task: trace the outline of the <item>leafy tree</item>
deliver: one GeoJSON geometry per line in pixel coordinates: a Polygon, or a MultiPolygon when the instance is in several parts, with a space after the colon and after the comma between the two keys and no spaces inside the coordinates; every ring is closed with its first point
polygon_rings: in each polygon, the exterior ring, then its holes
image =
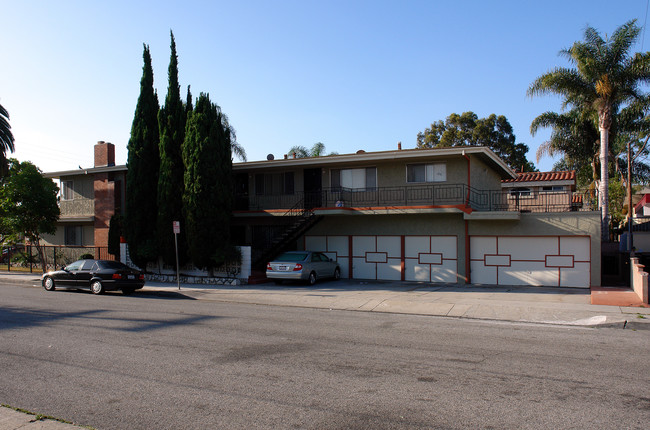
{"type": "Polygon", "coordinates": [[[514,170],[521,171],[536,171],[535,166],[525,157],[529,147],[522,143],[516,143],[516,139],[511,126],[505,116],[492,114],[486,118],[480,118],[474,113],[470,111],[459,115],[455,113],[448,116],[444,121],[440,120],[431,124],[431,127],[417,134],[417,148],[421,149],[466,146],[485,146],[490,148],[514,170]]]}
{"type": "Polygon", "coordinates": [[[192,112],[188,117],[185,141],[183,147],[183,158],[185,166],[185,192],[183,197],[189,256],[196,266],[211,269],[221,264],[234,255],[233,248],[230,244],[230,220],[233,202],[231,143],[235,140],[234,131],[230,126],[226,117],[218,106],[210,101],[209,95],[201,93],[192,112]]]}
{"type": "MultiPolygon", "coordinates": [[[[186,109],[180,96],[180,87],[178,79],[178,61],[174,36],[171,32],[171,53],[168,74],[169,79],[166,99],[158,114],[158,120],[160,135],[160,167],[157,188],[157,201],[158,209],[157,228],[159,251],[167,264],[175,264],[175,249],[174,236],[172,232],[172,221],[182,221],[182,199],[184,188],[184,168],[182,156],[182,147],[185,136],[185,126],[187,115],[186,109]]],[[[178,242],[179,250],[179,258],[182,264],[186,261],[185,232],[182,228],[178,242]]]]}
{"type": "Polygon", "coordinates": [[[638,110],[638,104],[646,104],[643,88],[650,80],[650,53],[638,53],[630,56],[630,49],[637,39],[641,29],[631,20],[615,30],[611,38],[603,39],[594,27],[587,27],[584,33],[584,41],[575,42],[571,48],[565,49],[559,52],[576,68],[559,67],[538,77],[531,85],[527,92],[529,96],[548,94],[555,94],[563,97],[563,108],[579,109],[592,114],[598,127],[600,136],[600,152],[599,205],[602,215],[603,239],[607,240],[609,227],[608,190],[609,181],[608,162],[610,133],[618,115],[628,108],[638,110]]]}
{"type": "Polygon", "coordinates": [[[329,155],[338,155],[334,152],[326,155],[325,146],[322,142],[317,142],[309,149],[303,146],[298,145],[294,146],[289,149],[289,154],[293,154],[294,158],[300,158],[317,157],[329,155]]]}
{"type": "Polygon", "coordinates": [[[7,151],[14,152],[14,139],[9,122],[9,114],[5,108],[0,104],[0,178],[7,174],[8,166],[8,162],[6,155],[7,151]]]}
{"type": "Polygon", "coordinates": [[[143,57],[144,61],[140,92],[132,125],[130,139],[127,146],[128,152],[126,187],[126,213],[124,229],[132,262],[141,267],[145,267],[147,262],[155,260],[158,255],[158,250],[156,238],[157,208],[156,200],[159,168],[160,164],[159,147],[159,130],[157,118],[159,109],[158,98],[153,86],[153,72],[149,47],[144,45],[143,57]]]}
{"type": "Polygon", "coordinates": [[[8,175],[2,181],[0,192],[0,227],[4,234],[8,233],[16,240],[23,236],[29,240],[31,244],[35,246],[41,262],[43,272],[47,271],[43,246],[40,241],[42,234],[53,234],[57,231],[55,224],[59,217],[60,211],[57,202],[58,187],[51,179],[45,178],[36,166],[29,162],[20,162],[11,158],[8,175]]]}

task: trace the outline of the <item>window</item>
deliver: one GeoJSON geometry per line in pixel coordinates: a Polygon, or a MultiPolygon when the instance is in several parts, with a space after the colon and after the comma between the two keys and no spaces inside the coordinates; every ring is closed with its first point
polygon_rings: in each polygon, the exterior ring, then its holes
{"type": "Polygon", "coordinates": [[[61,181],[61,199],[64,200],[71,200],[75,197],[73,196],[74,192],[73,181],[61,181]]]}
{"type": "Polygon", "coordinates": [[[520,188],[514,188],[510,190],[509,194],[513,197],[527,197],[531,196],[531,190],[528,188],[522,187],[518,187],[520,188]]]}
{"type": "Polygon", "coordinates": [[[543,186],[541,191],[546,192],[553,192],[564,191],[564,186],[559,186],[555,185],[557,186],[543,186]]]}
{"type": "Polygon", "coordinates": [[[282,173],[263,173],[255,175],[255,195],[275,195],[286,194],[293,195],[295,191],[294,184],[294,172],[286,172],[282,173]]]}
{"type": "Polygon", "coordinates": [[[72,263],[66,266],[66,270],[71,271],[79,271],[84,262],[84,260],[80,260],[72,263]]]}
{"type": "Polygon", "coordinates": [[[97,263],[93,260],[86,260],[80,270],[86,271],[95,270],[97,269],[97,263]]]}
{"type": "Polygon", "coordinates": [[[377,185],[377,180],[376,167],[372,167],[368,168],[348,169],[331,169],[331,188],[340,190],[342,188],[354,190],[363,190],[374,189],[377,185]]]}
{"type": "Polygon", "coordinates": [[[66,226],[64,230],[64,234],[65,236],[64,241],[65,245],[82,245],[82,226],[66,226]]]}
{"type": "Polygon", "coordinates": [[[442,182],[446,181],[446,164],[442,163],[435,164],[419,164],[407,165],[407,182],[411,183],[438,182],[442,182]]]}

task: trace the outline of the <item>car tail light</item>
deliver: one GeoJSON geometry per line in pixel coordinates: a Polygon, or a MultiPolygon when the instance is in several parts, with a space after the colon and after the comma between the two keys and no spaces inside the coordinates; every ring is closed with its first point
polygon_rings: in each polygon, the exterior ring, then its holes
{"type": "Polygon", "coordinates": [[[112,279],[122,279],[122,275],[118,273],[114,273],[112,276],[112,279]]]}
{"type": "Polygon", "coordinates": [[[297,263],[294,268],[293,271],[301,271],[302,269],[302,265],[299,263],[297,263]]]}
{"type": "Polygon", "coordinates": [[[145,279],[144,274],[140,274],[139,276],[139,280],[143,280],[145,279]]]}
{"type": "Polygon", "coordinates": [[[268,271],[272,271],[273,269],[270,263],[267,263],[267,268],[266,268],[268,271]]]}

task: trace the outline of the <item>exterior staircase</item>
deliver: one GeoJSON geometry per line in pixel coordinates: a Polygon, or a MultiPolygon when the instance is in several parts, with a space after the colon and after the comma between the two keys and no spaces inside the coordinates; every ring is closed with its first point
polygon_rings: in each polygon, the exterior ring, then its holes
{"type": "Polygon", "coordinates": [[[303,209],[298,210],[292,209],[284,216],[293,216],[297,219],[279,235],[272,240],[270,247],[266,249],[252,262],[252,269],[265,270],[267,262],[271,261],[281,253],[285,251],[302,235],[317,223],[324,217],[314,215],[312,211],[303,209]]]}

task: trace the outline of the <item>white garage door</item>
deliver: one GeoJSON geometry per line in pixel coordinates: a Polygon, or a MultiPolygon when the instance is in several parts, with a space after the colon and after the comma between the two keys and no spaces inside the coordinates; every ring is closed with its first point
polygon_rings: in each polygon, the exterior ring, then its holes
{"type": "Polygon", "coordinates": [[[563,236],[530,237],[514,236],[472,236],[470,240],[471,258],[471,283],[480,284],[555,286],[588,288],[590,284],[591,255],[589,237],[563,236]]]}
{"type": "Polygon", "coordinates": [[[324,252],[330,257],[338,261],[341,267],[343,277],[362,279],[423,281],[428,282],[457,282],[457,236],[390,236],[376,235],[360,236],[305,236],[305,249],[324,252]]]}
{"type": "Polygon", "coordinates": [[[405,280],[414,281],[440,282],[453,283],[457,282],[457,236],[405,236],[405,280]]]}

